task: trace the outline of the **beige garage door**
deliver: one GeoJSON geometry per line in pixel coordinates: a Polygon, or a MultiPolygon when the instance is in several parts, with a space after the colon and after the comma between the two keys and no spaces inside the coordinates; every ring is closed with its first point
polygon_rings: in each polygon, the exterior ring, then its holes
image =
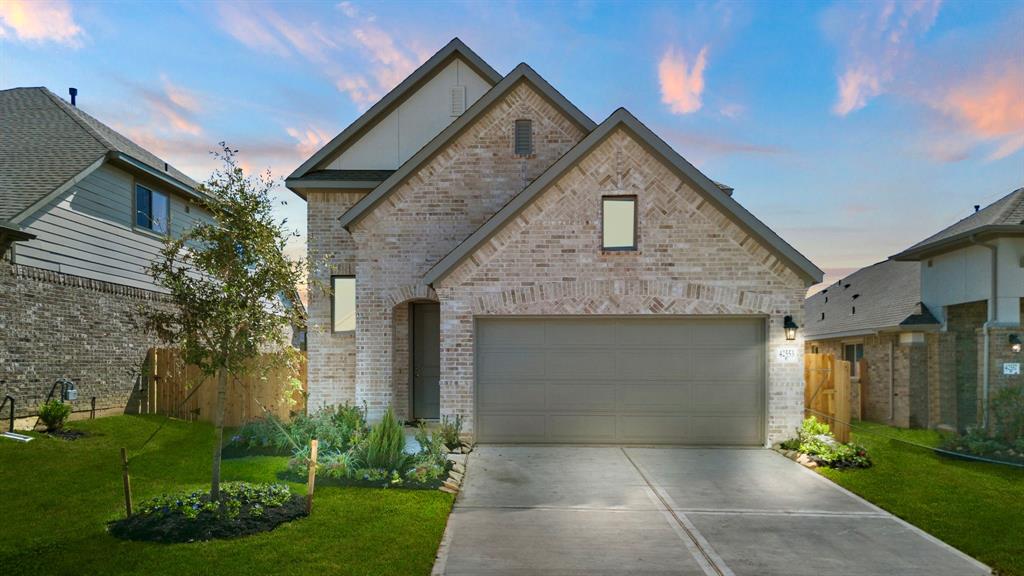
{"type": "Polygon", "coordinates": [[[653,443],[721,445],[757,445],[763,443],[765,391],[764,322],[759,318],[619,318],[603,317],[535,318],[480,318],[477,324],[477,410],[480,442],[572,443],[653,443]]]}

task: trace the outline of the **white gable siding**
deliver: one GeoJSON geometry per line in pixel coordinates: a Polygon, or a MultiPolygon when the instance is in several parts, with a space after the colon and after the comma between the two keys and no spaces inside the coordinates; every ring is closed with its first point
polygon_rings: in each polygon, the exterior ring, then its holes
{"type": "MultiPolygon", "coordinates": [[[[922,261],[921,270],[922,300],[940,320],[944,320],[944,306],[987,300],[991,297],[991,254],[988,248],[981,246],[970,246],[922,261]]],[[[1020,267],[1024,253],[1024,238],[1000,238],[990,242],[998,246],[998,297],[996,322],[1018,322],[1020,312],[1020,298],[1024,297],[1024,268],[1020,267]]]]}
{"type": "MultiPolygon", "coordinates": [[[[163,241],[157,236],[136,230],[132,227],[133,181],[131,174],[109,165],[103,165],[69,190],[64,196],[53,201],[23,223],[29,232],[38,236],[31,241],[18,243],[15,248],[15,263],[150,290],[159,290],[145,270],[158,256],[163,241]]],[[[193,205],[189,212],[185,211],[186,200],[170,195],[171,233],[180,234],[204,213],[193,205]]],[[[159,186],[150,186],[160,191],[159,186]]]]}
{"type": "Polygon", "coordinates": [[[396,169],[451,123],[456,118],[451,115],[451,89],[456,86],[465,86],[467,108],[487,91],[492,86],[463,61],[457,57],[428,82],[417,90],[326,167],[330,169],[396,169]]]}

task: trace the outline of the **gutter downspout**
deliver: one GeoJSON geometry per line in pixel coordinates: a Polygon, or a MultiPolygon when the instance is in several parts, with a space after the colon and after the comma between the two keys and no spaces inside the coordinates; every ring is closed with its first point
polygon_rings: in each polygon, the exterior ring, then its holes
{"type": "Polygon", "coordinates": [[[982,429],[988,431],[989,409],[990,363],[991,336],[990,328],[996,324],[998,291],[997,287],[998,275],[998,245],[981,242],[977,240],[976,235],[971,235],[970,240],[971,244],[988,248],[991,255],[991,278],[990,295],[988,305],[988,319],[983,325],[983,367],[982,390],[982,429]]]}
{"type": "Polygon", "coordinates": [[[889,421],[891,425],[895,416],[895,405],[894,382],[894,377],[895,361],[894,357],[895,351],[895,341],[890,338],[889,355],[890,359],[889,374],[889,402],[890,408],[889,421]]]}

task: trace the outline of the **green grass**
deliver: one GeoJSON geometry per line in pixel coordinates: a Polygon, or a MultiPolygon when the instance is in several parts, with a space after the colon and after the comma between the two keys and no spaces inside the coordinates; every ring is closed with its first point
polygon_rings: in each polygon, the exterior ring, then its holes
{"type": "Polygon", "coordinates": [[[855,426],[852,439],[866,447],[874,463],[870,469],[839,471],[819,468],[822,474],[844,487],[991,566],[1000,574],[1024,576],[1024,470],[999,465],[957,460],[939,456],[929,450],[910,446],[878,436],[882,434],[929,446],[938,446],[941,441],[940,433],[928,430],[904,430],[878,424],[863,422],[855,426]]]}
{"type": "MultiPolygon", "coordinates": [[[[129,449],[132,486],[136,502],[167,492],[208,486],[212,440],[211,426],[171,421],[142,451],[138,449],[163,418],[121,416],[73,423],[73,428],[87,431],[91,436],[71,442],[41,437],[25,445],[0,438],[0,571],[7,576],[19,574],[213,574],[224,575],[283,574],[408,575],[429,574],[453,499],[443,492],[329,487],[318,488],[312,516],[280,526],[272,532],[231,540],[174,545],[120,541],[106,534],[105,522],[123,515],[123,494],[118,450],[122,445],[129,449]]],[[[280,483],[288,459],[282,457],[252,457],[225,460],[222,479],[280,483]]],[[[306,493],[304,484],[289,483],[296,493],[306,493]]]]}

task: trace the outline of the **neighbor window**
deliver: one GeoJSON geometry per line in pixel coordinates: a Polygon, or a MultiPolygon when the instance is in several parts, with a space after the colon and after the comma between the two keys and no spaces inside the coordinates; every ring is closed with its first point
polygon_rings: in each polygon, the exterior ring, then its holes
{"type": "Polygon", "coordinates": [[[859,361],[862,359],[864,350],[862,342],[855,344],[845,344],[843,350],[843,360],[850,362],[850,367],[851,377],[859,377],[859,361]]]}
{"type": "Polygon", "coordinates": [[[520,156],[530,156],[533,152],[532,129],[532,121],[528,119],[515,120],[515,128],[514,143],[515,155],[520,156]]]}
{"type": "Polygon", "coordinates": [[[162,234],[166,234],[168,229],[169,204],[167,195],[137,184],[135,198],[136,213],[135,224],[140,227],[162,234]]]}
{"type": "Polygon", "coordinates": [[[620,251],[637,250],[636,224],[636,196],[607,196],[602,198],[602,246],[604,250],[620,251]]]}
{"type": "Polygon", "coordinates": [[[355,307],[355,278],[351,276],[334,276],[332,280],[332,323],[334,332],[354,331],[356,326],[355,307]]]}

